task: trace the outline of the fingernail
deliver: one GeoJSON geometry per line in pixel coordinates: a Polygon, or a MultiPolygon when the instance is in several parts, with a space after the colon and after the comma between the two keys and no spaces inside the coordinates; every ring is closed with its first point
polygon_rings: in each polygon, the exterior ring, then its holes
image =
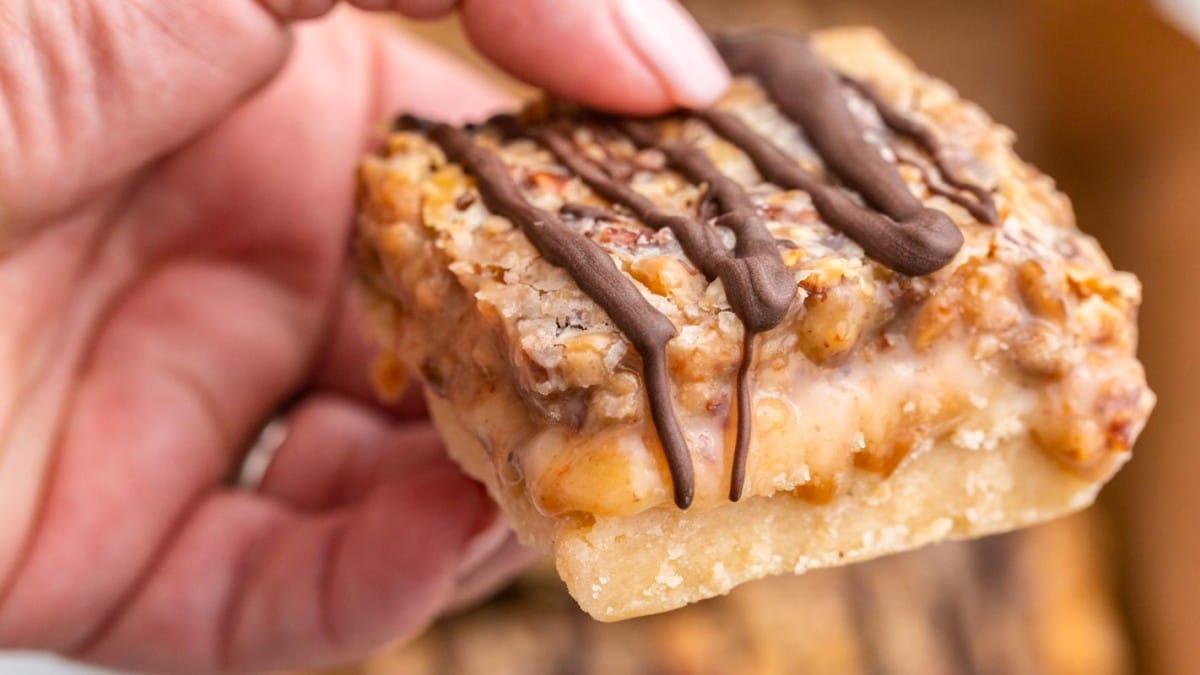
{"type": "Polygon", "coordinates": [[[633,46],[648,65],[654,69],[677,103],[686,107],[705,107],[721,96],[729,85],[730,78],[727,69],[702,31],[689,14],[673,0],[617,0],[615,16],[633,46]]]}

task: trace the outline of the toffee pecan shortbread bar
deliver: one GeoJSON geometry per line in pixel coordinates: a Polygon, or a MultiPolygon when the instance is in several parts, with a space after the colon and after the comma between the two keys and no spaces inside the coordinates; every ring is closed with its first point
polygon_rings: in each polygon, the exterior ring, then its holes
{"type": "Polygon", "coordinates": [[[434,420],[454,457],[488,486],[524,539],[554,552],[559,571],[584,610],[607,621],[660,611],[718,594],[752,578],[856,561],[944,539],[1008,530],[1083,507],[1125,460],[1154,403],[1135,352],[1139,283],[1113,270],[1096,243],[1075,228],[1068,201],[1047,178],[1014,156],[1011,135],[945,84],[920,73],[872,30],[837,30],[802,39],[772,32],[719,36],[714,43],[738,79],[715,107],[651,120],[608,117],[551,101],[465,129],[403,117],[383,150],[362,164],[359,257],[373,331],[384,346],[377,378],[382,390],[395,390],[403,369],[420,374],[434,420]]]}

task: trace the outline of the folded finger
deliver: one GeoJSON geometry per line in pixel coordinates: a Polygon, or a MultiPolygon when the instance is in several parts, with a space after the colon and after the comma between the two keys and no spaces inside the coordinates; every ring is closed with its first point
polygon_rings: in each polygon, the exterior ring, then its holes
{"type": "Polygon", "coordinates": [[[356,502],[378,484],[437,463],[452,466],[436,433],[428,423],[398,424],[382,412],[349,399],[333,396],[314,396],[301,403],[285,421],[286,435],[272,459],[258,488],[259,492],[299,509],[317,511],[339,507],[356,502]]]}
{"type": "Polygon", "coordinates": [[[442,610],[453,592],[459,560],[473,535],[495,519],[493,507],[481,487],[447,466],[435,466],[380,486],[355,507],[321,515],[303,516],[263,497],[241,493],[220,493],[200,504],[162,558],[100,633],[73,656],[113,666],[148,671],[247,672],[333,665],[420,630],[442,610]]]}

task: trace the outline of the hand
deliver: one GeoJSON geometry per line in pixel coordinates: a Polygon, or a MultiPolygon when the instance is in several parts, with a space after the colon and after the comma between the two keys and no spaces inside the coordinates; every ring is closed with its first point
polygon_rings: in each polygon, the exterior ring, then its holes
{"type": "MultiPolygon", "coordinates": [[[[332,0],[16,0],[0,5],[0,445],[0,646],[46,649],[122,668],[190,671],[261,670],[337,663],[421,628],[448,605],[482,592],[521,562],[484,492],[445,459],[434,433],[412,405],[375,405],[364,377],[369,351],[360,343],[343,259],[352,218],[353,168],[380,121],[399,109],[459,120],[507,103],[462,67],[350,9],[289,29],[290,22],[327,13],[332,0]],[[259,487],[239,490],[230,482],[248,445],[287,403],[287,434],[259,487]]],[[[466,32],[481,51],[519,77],[596,106],[643,113],[706,103],[720,93],[728,77],[693,24],[671,0],[463,0],[457,3],[466,32]]],[[[428,17],[451,10],[453,0],[359,0],[358,5],[428,17]]]]}

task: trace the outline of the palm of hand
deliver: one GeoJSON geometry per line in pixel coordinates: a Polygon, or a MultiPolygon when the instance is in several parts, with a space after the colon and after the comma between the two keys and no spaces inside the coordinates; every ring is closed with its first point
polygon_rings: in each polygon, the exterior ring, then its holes
{"type": "MultiPolygon", "coordinates": [[[[258,46],[235,57],[258,64],[239,76],[219,45],[178,45],[205,51],[174,50],[159,72],[195,73],[213,99],[142,100],[180,128],[146,130],[159,122],[131,103],[129,139],[93,138],[120,159],[88,147],[59,147],[81,163],[78,180],[29,172],[6,197],[12,217],[0,232],[6,249],[0,280],[7,330],[0,351],[12,371],[0,390],[9,417],[0,420],[0,517],[0,633],[7,642],[40,646],[137,667],[256,668],[277,665],[282,644],[288,661],[337,659],[426,621],[455,585],[453,564],[465,540],[492,517],[484,497],[442,458],[432,435],[415,424],[397,430],[382,416],[350,401],[367,396],[361,378],[365,356],[349,319],[330,320],[347,311],[343,260],[351,217],[352,169],[375,121],[405,102],[466,112],[493,101],[479,84],[412,47],[365,40],[357,17],[302,31],[286,71],[249,104],[226,116],[218,111],[267,77],[286,51],[284,33],[262,16],[223,16],[258,46]],[[225,481],[263,420],[299,389],[306,393],[278,460],[258,494],[225,489],[225,481]],[[403,100],[432,80],[454,100],[403,100]],[[184,146],[155,159],[156,143],[173,134],[184,146]],[[145,159],[125,172],[108,164],[140,153],[145,159]],[[76,204],[69,211],[38,219],[55,201],[76,204]],[[406,63],[411,71],[398,73],[385,64],[406,63]]],[[[85,139],[93,110],[63,105],[51,131],[67,139],[85,139]]],[[[122,30],[168,31],[150,11],[121,18],[122,30]]],[[[122,81],[116,69],[101,87],[121,93],[149,85],[122,81]]],[[[129,78],[153,71],[143,64],[129,78]]]]}

